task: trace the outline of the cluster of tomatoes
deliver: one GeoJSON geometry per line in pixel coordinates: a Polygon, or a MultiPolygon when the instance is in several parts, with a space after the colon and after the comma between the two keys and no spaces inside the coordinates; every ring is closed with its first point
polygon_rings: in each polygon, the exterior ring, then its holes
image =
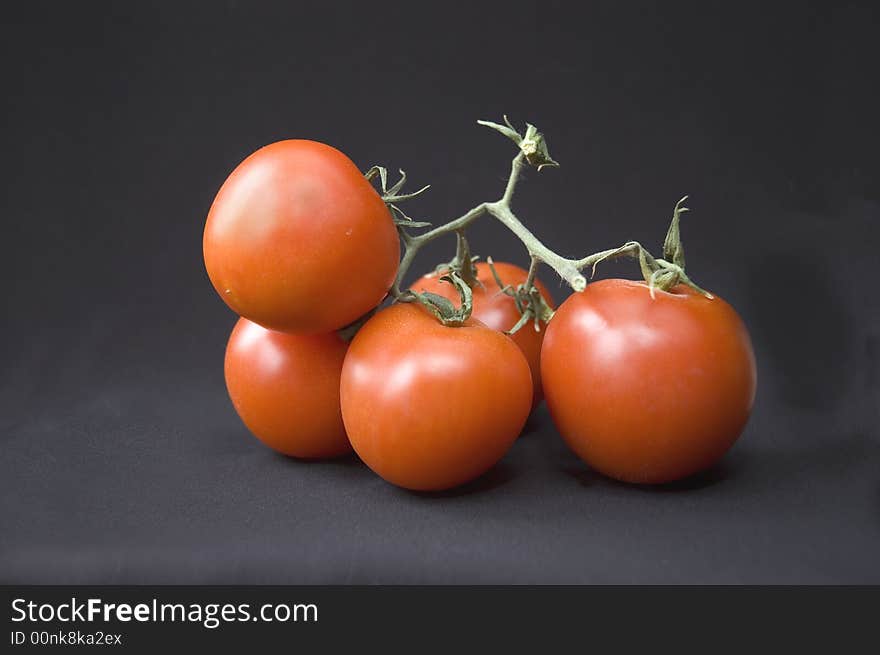
{"type": "MultiPolygon", "coordinates": [[[[625,482],[656,483],[678,479],[710,466],[733,444],[747,421],[755,393],[755,366],[749,336],[735,311],[719,297],[707,297],[684,285],[657,291],[640,281],[608,280],[593,283],[561,304],[549,321],[529,321],[509,335],[521,318],[522,304],[510,290],[524,287],[529,272],[510,263],[477,263],[471,273],[472,315],[450,326],[417,301],[382,305],[398,274],[401,238],[387,204],[356,166],[340,151],[313,141],[289,140],[266,146],[245,159],[223,184],[209,212],[204,235],[204,259],[209,276],[220,297],[241,317],[230,335],[225,360],[225,377],[232,404],[250,431],[271,448],[297,458],[329,458],[354,452],[375,472],[389,482],[414,490],[443,490],[471,481],[492,467],[514,443],[534,406],[545,396],[553,420],[569,446],[594,469],[625,482]]],[[[420,278],[411,288],[461,304],[459,292],[436,272],[420,278]]],[[[536,279],[533,283],[548,307],[555,306],[547,288],[536,279]]]]}

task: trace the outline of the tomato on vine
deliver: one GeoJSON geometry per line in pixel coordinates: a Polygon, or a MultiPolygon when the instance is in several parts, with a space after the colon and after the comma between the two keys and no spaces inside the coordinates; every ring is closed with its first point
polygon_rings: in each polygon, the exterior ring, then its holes
{"type": "Polygon", "coordinates": [[[679,215],[687,209],[679,201],[664,246],[665,259],[655,259],[639,246],[637,250],[646,282],[616,279],[597,281],[561,304],[548,326],[540,358],[546,400],[552,417],[562,436],[575,453],[596,470],[618,480],[636,483],[662,483],[678,480],[712,466],[736,441],[749,419],[756,391],[755,360],[749,333],[735,310],[726,301],[697,287],[684,273],[684,255],[679,234],[679,215]]]}
{"type": "Polygon", "coordinates": [[[285,455],[308,459],[334,457],[350,453],[351,448],[343,426],[339,398],[339,384],[347,343],[335,333],[316,335],[287,334],[268,330],[242,317],[236,324],[228,341],[224,369],[227,388],[234,407],[247,428],[264,444],[285,455]]]}
{"type": "Polygon", "coordinates": [[[221,188],[209,213],[203,239],[206,269],[217,291],[242,318],[231,336],[226,359],[227,385],[236,410],[255,435],[279,451],[301,457],[323,457],[355,450],[369,467],[390,483],[416,490],[442,490],[470,481],[490,468],[512,445],[543,389],[553,421],[573,451],[599,472],[629,482],[660,483],[682,478],[712,465],[739,437],[751,412],[756,386],[755,361],[748,332],[731,305],[699,288],[686,274],[679,225],[684,199],[676,205],[660,259],[634,241],[577,259],[561,256],[542,243],[517,217],[510,205],[523,169],[555,167],[544,136],[531,124],[521,133],[505,118],[504,124],[478,121],[512,140],[517,146],[503,194],[438,227],[408,218],[396,204],[422,193],[402,193],[405,174],[389,189],[386,168],[375,166],[363,175],[340,151],[312,141],[281,141],[257,151],[238,166],[221,188]],[[529,271],[511,264],[472,263],[464,233],[473,221],[490,214],[523,242],[530,260],[529,271]],[[454,233],[459,247],[446,276],[426,275],[407,290],[400,286],[418,251],[433,240],[454,233]],[[637,258],[645,281],[607,280],[588,285],[584,271],[604,261],[624,257],[637,258]],[[576,292],[553,313],[548,291],[535,277],[539,265],[547,265],[576,292]],[[348,348],[335,331],[362,325],[348,348]],[[388,293],[397,303],[367,318],[388,293]],[[381,195],[370,183],[378,175],[381,195]]]}
{"type": "Polygon", "coordinates": [[[318,333],[334,331],[358,319],[381,301],[394,281],[401,253],[398,235],[391,213],[379,193],[344,154],[325,144],[304,140],[285,140],[265,146],[245,159],[224,182],[209,212],[204,232],[203,249],[206,269],[218,294],[236,313],[267,328],[289,332],[318,333]]]}
{"type": "Polygon", "coordinates": [[[340,390],[343,420],[352,445],[362,460],[386,481],[411,490],[443,490],[462,484],[482,475],[504,455],[520,433],[530,410],[532,398],[531,377],[524,355],[509,338],[471,318],[454,327],[443,324],[420,304],[414,302],[394,304],[371,317],[353,338],[343,367],[340,390]]]}

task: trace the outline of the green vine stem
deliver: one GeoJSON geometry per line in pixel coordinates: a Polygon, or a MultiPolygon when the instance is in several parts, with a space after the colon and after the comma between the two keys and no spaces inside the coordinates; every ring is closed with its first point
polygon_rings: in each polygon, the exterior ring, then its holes
{"type": "MultiPolygon", "coordinates": [[[[593,275],[597,265],[605,261],[626,257],[638,259],[645,279],[654,297],[655,289],[668,290],[680,282],[711,298],[710,294],[700,288],[685,274],[683,249],[680,237],[680,215],[689,209],[683,206],[686,196],[676,204],[664,245],[664,258],[654,258],[639,242],[633,241],[577,259],[561,256],[542,243],[517,217],[510,205],[524,167],[529,164],[539,170],[559,165],[550,157],[544,136],[532,125],[528,124],[524,134],[520,135],[505,117],[503,125],[487,121],[477,122],[506,136],[516,143],[519,151],[511,162],[510,172],[502,197],[495,201],[481,203],[457,218],[417,235],[411,234],[409,228],[426,227],[431,224],[413,221],[397,207],[396,202],[414,197],[429,187],[425,187],[412,194],[400,194],[406,176],[401,170],[401,180],[390,189],[386,188],[387,173],[383,167],[373,167],[367,174],[368,180],[378,175],[382,183],[383,197],[394,212],[404,249],[396,278],[389,292],[398,301],[424,303],[445,323],[459,324],[464,320],[460,311],[437,305],[436,298],[401,288],[404,279],[420,249],[437,238],[453,233],[457,234],[458,244],[456,259],[458,273],[449,279],[462,292],[459,282],[463,277],[464,287],[471,283],[470,252],[463,234],[466,228],[483,215],[491,215],[518,237],[525,247],[530,259],[528,281],[519,291],[521,300],[528,298],[534,287],[533,283],[538,266],[543,263],[552,268],[576,293],[586,289],[587,279],[581,271],[590,268],[593,275]]],[[[535,320],[545,320],[546,312],[531,311],[535,320]]]]}

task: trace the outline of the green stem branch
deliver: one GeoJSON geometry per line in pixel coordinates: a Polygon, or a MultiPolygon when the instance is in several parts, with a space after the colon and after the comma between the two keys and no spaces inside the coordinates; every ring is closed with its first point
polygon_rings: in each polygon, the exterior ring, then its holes
{"type": "Polygon", "coordinates": [[[637,249],[627,248],[610,249],[581,259],[571,259],[559,255],[545,245],[520,221],[511,208],[511,201],[523,168],[526,163],[524,154],[520,152],[512,161],[510,174],[502,197],[498,201],[481,203],[456,219],[419,235],[407,235],[404,239],[405,249],[391,293],[395,298],[401,298],[404,293],[400,287],[416,255],[421,248],[439,237],[461,231],[466,228],[478,218],[487,213],[491,215],[518,237],[525,246],[532,261],[537,264],[544,263],[552,268],[576,291],[582,291],[586,285],[586,278],[581,274],[581,270],[603,260],[626,256],[638,256],[637,249]]]}
{"type": "MultiPolygon", "coordinates": [[[[687,209],[682,206],[684,197],[675,207],[672,225],[667,236],[664,255],[673,257],[672,262],[654,257],[636,241],[630,241],[619,247],[605,250],[579,259],[563,257],[544,245],[518,218],[511,208],[511,202],[524,167],[529,164],[540,170],[545,166],[559,166],[549,155],[544,138],[533,125],[527,125],[525,136],[521,136],[505,118],[506,126],[484,121],[477,121],[503,134],[517,143],[520,152],[512,159],[510,172],[503,194],[498,201],[481,203],[456,219],[418,235],[413,235],[406,231],[406,222],[402,222],[400,231],[405,250],[390,294],[396,299],[403,301],[419,300],[418,295],[400,288],[418,251],[427,244],[444,235],[457,233],[461,239],[465,229],[479,217],[489,214],[510,230],[524,245],[530,258],[530,267],[524,293],[529,294],[533,285],[536,269],[541,263],[548,264],[576,293],[584,290],[588,281],[581,271],[590,267],[591,277],[600,262],[626,257],[638,259],[653,292],[655,286],[664,290],[682,282],[711,297],[708,293],[696,286],[685,274],[683,268],[684,259],[679,236],[679,216],[687,209]]],[[[396,186],[392,189],[396,194],[400,188],[396,186]]]]}

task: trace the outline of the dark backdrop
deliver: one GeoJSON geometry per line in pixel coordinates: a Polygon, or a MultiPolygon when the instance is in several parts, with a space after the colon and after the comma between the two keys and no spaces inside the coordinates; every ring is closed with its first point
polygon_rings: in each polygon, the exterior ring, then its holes
{"type": "MultiPolygon", "coordinates": [[[[503,3],[179,2],[5,3],[0,38],[4,119],[0,137],[2,176],[2,339],[0,343],[0,580],[7,582],[880,582],[880,439],[877,432],[878,367],[877,234],[880,217],[876,9],[844,3],[782,5],[556,2],[503,3]],[[390,487],[353,460],[305,465],[274,455],[249,436],[228,404],[222,377],[223,348],[235,318],[215,295],[202,268],[200,232],[214,194],[230,170],[256,147],[285,137],[306,137],[335,144],[363,168],[377,162],[404,169],[432,191],[408,206],[414,216],[439,222],[501,192],[513,145],[474,123],[503,115],[542,127],[561,169],[528,174],[515,201],[518,213],[552,247],[575,256],[635,238],[658,250],[674,202],[686,192],[692,197],[683,228],[690,274],[737,306],[753,335],[760,371],[755,414],[740,442],[716,469],[693,480],[657,490],[625,486],[598,477],[566,451],[542,407],[506,459],[483,478],[459,491],[421,496],[390,487]]],[[[472,230],[475,252],[523,262],[520,244],[486,218],[472,230]]],[[[446,241],[422,255],[416,268],[427,269],[452,252],[446,241]]],[[[632,262],[607,266],[604,275],[637,275],[632,262]]]]}

